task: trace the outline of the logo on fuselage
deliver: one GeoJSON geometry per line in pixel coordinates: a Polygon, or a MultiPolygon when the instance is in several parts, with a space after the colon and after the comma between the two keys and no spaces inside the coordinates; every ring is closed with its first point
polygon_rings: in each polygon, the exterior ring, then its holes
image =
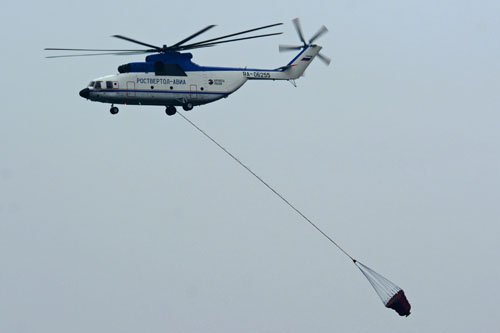
{"type": "Polygon", "coordinates": [[[208,81],[209,85],[223,85],[225,81],[224,79],[209,79],[208,81]]]}

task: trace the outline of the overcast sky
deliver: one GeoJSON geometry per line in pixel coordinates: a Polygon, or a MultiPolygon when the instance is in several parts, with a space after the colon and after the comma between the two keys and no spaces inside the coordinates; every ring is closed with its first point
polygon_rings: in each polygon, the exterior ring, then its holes
{"type": "Polygon", "coordinates": [[[0,332],[443,332],[500,331],[498,314],[500,186],[500,26],[498,1],[254,1],[248,2],[226,1],[31,1],[7,1],[0,14],[2,72],[0,126],[0,332]],[[227,99],[200,107],[184,114],[223,144],[298,207],[352,255],[404,288],[413,308],[407,319],[384,307],[363,275],[344,255],[261,184],[178,116],[166,117],[163,107],[121,106],[119,115],[110,115],[108,105],[86,101],[77,95],[93,78],[116,73],[118,65],[143,59],[139,56],[46,59],[43,47],[130,48],[129,43],[108,37],[118,33],[154,44],[172,44],[212,23],[218,26],[202,36],[208,38],[283,21],[279,36],[194,51],[194,62],[204,65],[274,68],[287,64],[295,53],[278,53],[278,45],[299,42],[290,20],[299,16],[307,39],[324,23],[330,32],[316,42],[333,61],[329,67],[315,60],[295,88],[288,82],[249,82],[227,99]]]}

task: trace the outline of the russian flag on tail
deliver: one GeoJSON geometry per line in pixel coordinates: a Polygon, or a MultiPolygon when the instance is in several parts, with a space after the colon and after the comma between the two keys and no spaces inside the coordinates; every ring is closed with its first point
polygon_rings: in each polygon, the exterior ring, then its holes
{"type": "Polygon", "coordinates": [[[313,58],[310,56],[305,56],[305,57],[300,60],[302,61],[309,61],[313,58]]]}

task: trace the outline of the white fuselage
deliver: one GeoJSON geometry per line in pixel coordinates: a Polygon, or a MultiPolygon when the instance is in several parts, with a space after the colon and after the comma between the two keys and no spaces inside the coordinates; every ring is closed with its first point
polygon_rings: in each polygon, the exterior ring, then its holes
{"type": "Polygon", "coordinates": [[[127,73],[108,76],[96,79],[89,87],[89,100],[117,104],[154,105],[182,105],[188,102],[197,105],[209,103],[228,96],[242,86],[248,80],[240,71],[199,71],[195,72],[186,72],[187,76],[172,76],[156,75],[152,73],[127,73]]]}

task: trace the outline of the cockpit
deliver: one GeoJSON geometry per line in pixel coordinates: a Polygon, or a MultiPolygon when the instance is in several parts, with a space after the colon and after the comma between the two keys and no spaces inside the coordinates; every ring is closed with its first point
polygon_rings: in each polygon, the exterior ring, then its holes
{"type": "Polygon", "coordinates": [[[100,89],[102,89],[102,85],[101,81],[91,81],[88,85],[89,88],[100,89]]]}

